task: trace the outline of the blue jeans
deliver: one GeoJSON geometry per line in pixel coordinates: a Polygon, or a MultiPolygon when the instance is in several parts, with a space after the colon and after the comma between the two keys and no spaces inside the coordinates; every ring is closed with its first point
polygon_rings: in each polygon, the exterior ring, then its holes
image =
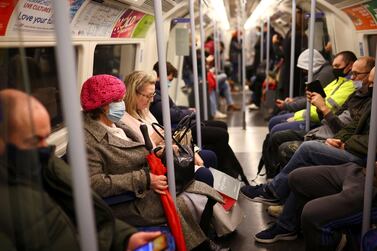
{"type": "Polygon", "coordinates": [[[281,201],[285,201],[283,211],[277,221],[278,224],[289,231],[293,231],[297,230],[298,219],[297,216],[297,202],[294,194],[290,189],[288,182],[288,174],[298,168],[316,165],[337,165],[352,162],[362,166],[366,163],[364,160],[344,150],[335,148],[335,147],[325,145],[324,143],[316,141],[307,141],[302,144],[287,164],[268,186],[275,196],[279,198],[281,201]]]}
{"type": "Polygon", "coordinates": [[[321,142],[317,141],[308,141],[301,144],[301,145],[284,168],[280,172],[268,185],[268,188],[272,191],[274,195],[282,201],[285,201],[288,197],[290,193],[290,188],[288,184],[288,174],[294,170],[298,168],[309,166],[318,165],[334,165],[343,164],[349,162],[353,162],[360,165],[364,165],[364,160],[344,150],[329,146],[321,142]]]}
{"type": "Polygon", "coordinates": [[[216,114],[217,110],[217,103],[216,90],[212,90],[209,94],[210,108],[211,117],[212,116],[214,116],[216,114]]]}
{"type": "Polygon", "coordinates": [[[277,115],[272,117],[269,121],[268,128],[269,126],[269,130],[271,133],[271,131],[274,126],[287,121],[287,119],[294,116],[294,113],[284,113],[286,114],[277,115]]]}

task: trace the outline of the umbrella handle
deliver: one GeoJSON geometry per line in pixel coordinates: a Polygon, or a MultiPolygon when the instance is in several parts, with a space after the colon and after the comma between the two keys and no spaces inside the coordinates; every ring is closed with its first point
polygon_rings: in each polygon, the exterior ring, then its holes
{"type": "Polygon", "coordinates": [[[151,152],[153,148],[153,145],[151,141],[148,133],[148,129],[146,124],[145,123],[141,123],[140,128],[142,134],[144,139],[145,145],[148,151],[151,152]]]}

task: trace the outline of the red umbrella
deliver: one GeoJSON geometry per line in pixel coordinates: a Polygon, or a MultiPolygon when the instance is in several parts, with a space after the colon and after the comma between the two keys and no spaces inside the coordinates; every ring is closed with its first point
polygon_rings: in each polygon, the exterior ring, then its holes
{"type": "MultiPolygon", "coordinates": [[[[161,200],[168,223],[176,244],[176,250],[181,251],[186,251],[186,247],[181,225],[180,221],[174,202],[170,193],[167,188],[163,191],[166,193],[160,195],[161,200]]],[[[156,175],[166,175],[167,169],[160,160],[154,153],[151,153],[146,156],[151,172],[156,175]]],[[[149,138],[147,128],[145,124],[140,124],[140,130],[142,131],[147,149],[151,152],[152,148],[152,145],[149,138]]]]}

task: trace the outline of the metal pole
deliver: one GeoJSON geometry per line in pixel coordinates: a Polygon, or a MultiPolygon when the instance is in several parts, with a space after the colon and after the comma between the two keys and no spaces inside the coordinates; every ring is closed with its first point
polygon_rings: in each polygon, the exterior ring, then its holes
{"type": "MultiPolygon", "coordinates": [[[[368,154],[366,172],[364,192],[364,206],[363,211],[362,232],[362,236],[367,232],[370,227],[370,220],[371,208],[373,196],[373,183],[375,167],[375,159],[377,135],[376,129],[377,123],[377,89],[375,86],[373,89],[371,115],[368,148],[368,154]]],[[[377,74],[375,74],[374,79],[374,87],[377,82],[377,74]]],[[[377,62],[377,57],[376,58],[376,64],[377,62]]],[[[377,55],[377,50],[375,54],[377,55]]]]}
{"type": "MultiPolygon", "coordinates": [[[[242,44],[242,81],[243,79],[242,86],[242,124],[243,130],[246,130],[246,93],[245,89],[246,81],[246,59],[245,61],[246,55],[246,31],[243,27],[242,44]]],[[[241,13],[242,20],[242,24],[246,23],[245,22],[245,9],[246,2],[242,0],[242,7],[240,11],[241,13]]]]}
{"type": "Polygon", "coordinates": [[[291,37],[291,49],[290,68],[290,80],[289,97],[292,98],[293,98],[294,92],[294,79],[295,55],[296,27],[296,0],[292,0],[292,18],[291,37]]]}
{"type": "Polygon", "coordinates": [[[265,69],[266,75],[266,91],[270,90],[269,89],[268,80],[270,57],[270,41],[271,43],[270,34],[270,18],[268,15],[267,20],[267,29],[266,46],[266,71],[265,69]]]}
{"type": "Polygon", "coordinates": [[[260,62],[262,63],[264,55],[263,56],[264,52],[264,37],[263,39],[264,33],[264,22],[265,21],[261,20],[261,30],[260,45],[260,62]]]}
{"type": "MultiPolygon", "coordinates": [[[[313,80],[313,60],[314,52],[313,54],[314,46],[314,34],[315,16],[316,0],[311,0],[311,8],[310,21],[309,40],[309,61],[308,78],[308,82],[312,82],[313,80]]],[[[311,105],[308,99],[306,107],[306,120],[305,118],[306,123],[306,127],[305,128],[307,133],[310,129],[310,111],[311,105]]]]}
{"type": "Polygon", "coordinates": [[[69,153],[69,160],[72,167],[72,180],[75,210],[81,247],[83,251],[98,251],[97,242],[96,229],[94,221],[94,216],[92,199],[91,194],[86,153],[84,141],[83,126],[80,108],[80,104],[78,99],[76,81],[77,81],[74,51],[71,39],[71,35],[68,1],[56,0],[52,1],[55,15],[55,30],[57,42],[56,48],[59,80],[59,85],[62,92],[61,96],[65,121],[69,132],[68,136],[70,144],[69,153]]]}
{"type": "Polygon", "coordinates": [[[218,80],[217,77],[219,72],[218,71],[218,56],[217,52],[218,48],[217,39],[218,41],[217,32],[217,22],[218,21],[214,20],[214,52],[215,68],[215,72],[216,88],[217,93],[219,88],[218,84],[218,80]]]}
{"type": "Polygon", "coordinates": [[[208,120],[208,112],[207,93],[207,85],[206,76],[205,57],[204,49],[205,45],[205,40],[204,25],[202,9],[203,0],[199,0],[199,7],[200,27],[201,47],[201,58],[202,78],[202,86],[203,98],[204,116],[204,120],[208,120]]]}
{"type": "MultiPolygon", "coordinates": [[[[238,11],[237,20],[237,37],[238,47],[241,43],[241,19],[242,11],[240,7],[239,7],[237,11],[238,11]]],[[[238,70],[237,74],[238,76],[238,80],[242,87],[242,80],[241,75],[242,77],[242,71],[241,67],[242,63],[242,55],[240,54],[238,54],[238,70]]]]}
{"type": "Polygon", "coordinates": [[[154,0],[154,5],[155,23],[157,44],[158,54],[159,72],[162,106],[163,118],[164,130],[166,155],[168,174],[168,178],[169,190],[172,196],[175,203],[176,203],[176,193],[175,182],[174,167],[172,147],[172,139],[171,122],[169,104],[169,100],[167,82],[166,57],[166,53],[164,33],[163,27],[162,8],[160,0],[154,0]]]}
{"type": "Polygon", "coordinates": [[[197,63],[196,45],[195,40],[195,23],[194,4],[194,0],[189,0],[190,14],[191,37],[191,39],[192,62],[194,79],[194,93],[195,97],[196,119],[197,139],[197,143],[200,149],[202,147],[201,128],[200,107],[199,87],[197,63]]]}

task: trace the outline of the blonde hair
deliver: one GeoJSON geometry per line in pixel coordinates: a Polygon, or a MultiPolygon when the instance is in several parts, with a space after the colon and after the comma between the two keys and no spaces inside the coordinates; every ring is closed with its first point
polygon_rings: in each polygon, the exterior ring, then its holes
{"type": "Polygon", "coordinates": [[[137,109],[137,96],[142,90],[145,86],[150,85],[155,85],[156,79],[154,76],[143,71],[134,71],[125,77],[124,82],[126,85],[126,94],[124,100],[126,108],[127,113],[133,117],[137,119],[144,119],[149,109],[149,107],[141,111],[137,109]]]}

